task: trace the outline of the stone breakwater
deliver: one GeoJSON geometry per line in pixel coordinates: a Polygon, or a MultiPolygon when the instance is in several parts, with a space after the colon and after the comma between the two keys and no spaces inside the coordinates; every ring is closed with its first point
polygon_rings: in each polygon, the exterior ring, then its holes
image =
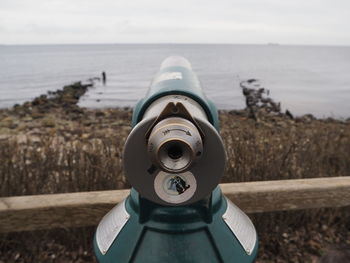
{"type": "MultiPolygon", "coordinates": [[[[12,138],[21,141],[25,141],[27,136],[31,137],[35,141],[39,140],[38,136],[46,134],[47,135],[63,137],[65,141],[70,140],[95,138],[108,136],[114,134],[127,134],[130,130],[131,108],[118,108],[117,104],[115,108],[101,109],[90,109],[79,107],[77,104],[81,96],[90,88],[94,86],[94,79],[91,79],[86,82],[77,82],[63,87],[62,89],[42,95],[20,105],[18,104],[9,109],[4,109],[0,110],[0,141],[6,140],[12,138]]],[[[238,123],[242,126],[246,125],[245,120],[255,126],[258,125],[267,127],[284,128],[291,126],[296,127],[303,123],[311,123],[316,126],[320,123],[326,123],[340,124],[350,123],[350,118],[346,121],[335,120],[330,118],[322,120],[317,120],[314,116],[307,114],[301,117],[294,117],[290,114],[281,112],[277,110],[271,110],[271,105],[275,105],[271,99],[266,103],[261,103],[261,92],[259,93],[259,86],[253,88],[255,81],[250,83],[249,89],[243,86],[242,92],[248,102],[247,109],[227,111],[220,111],[221,126],[223,134],[234,123],[238,123]],[[255,97],[252,104],[251,100],[254,94],[255,97]]]]}
{"type": "MultiPolygon", "coordinates": [[[[129,127],[130,113],[130,109],[126,108],[118,110],[105,109],[101,110],[92,110],[79,107],[77,104],[80,98],[89,88],[93,86],[93,80],[85,83],[81,82],[77,82],[66,86],[59,90],[42,95],[20,105],[18,104],[9,109],[4,109],[0,110],[0,141],[16,136],[23,140],[24,136],[28,135],[37,140],[36,136],[44,134],[61,135],[70,139],[75,139],[74,134],[78,132],[83,126],[88,134],[92,130],[105,129],[108,133],[109,128],[117,127],[122,123],[129,127]]],[[[90,136],[83,134],[86,138],[90,136]]]]}

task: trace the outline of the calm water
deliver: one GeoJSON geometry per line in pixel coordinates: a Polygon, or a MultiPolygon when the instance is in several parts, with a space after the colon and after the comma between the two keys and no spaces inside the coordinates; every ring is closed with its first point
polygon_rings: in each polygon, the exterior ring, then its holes
{"type": "Polygon", "coordinates": [[[216,104],[220,109],[235,109],[244,107],[244,102],[239,85],[239,81],[251,78],[258,78],[265,88],[270,89],[270,96],[277,101],[281,102],[284,109],[288,108],[293,113],[297,115],[308,113],[321,117],[331,116],[336,117],[350,117],[350,47],[328,47],[261,45],[170,45],[74,45],[40,46],[0,46],[0,107],[9,107],[16,103],[23,102],[50,90],[54,90],[77,80],[83,80],[100,75],[102,71],[106,71],[108,80],[106,87],[98,84],[83,97],[80,104],[89,107],[133,106],[138,99],[144,95],[153,76],[157,71],[163,59],[170,55],[182,55],[189,59],[200,79],[206,93],[216,104]]]}

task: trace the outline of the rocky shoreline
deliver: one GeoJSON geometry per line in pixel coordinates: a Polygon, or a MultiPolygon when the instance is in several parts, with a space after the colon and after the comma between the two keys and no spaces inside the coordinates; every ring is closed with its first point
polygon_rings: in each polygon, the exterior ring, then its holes
{"type": "MultiPolygon", "coordinates": [[[[34,136],[48,133],[63,136],[68,140],[77,139],[74,130],[84,127],[83,134],[78,134],[84,139],[90,138],[89,133],[93,130],[99,130],[102,134],[119,132],[118,128],[129,130],[131,115],[131,108],[126,107],[121,108],[90,109],[78,107],[79,98],[84,95],[87,90],[94,85],[94,80],[92,79],[85,83],[77,82],[66,86],[59,90],[42,95],[20,105],[18,104],[8,109],[0,109],[0,141],[19,136],[20,142],[24,135],[33,136],[34,140],[38,139],[34,136]]],[[[294,118],[289,111],[283,113],[269,110],[264,104],[259,108],[250,102],[246,109],[226,111],[219,111],[221,120],[222,131],[226,129],[232,119],[254,121],[255,125],[259,125],[271,127],[273,126],[285,128],[291,125],[310,123],[315,122],[332,123],[342,125],[350,124],[350,117],[346,120],[338,120],[330,118],[324,119],[317,119],[313,115],[309,114],[294,118]]]]}
{"type": "Polygon", "coordinates": [[[26,136],[30,136],[34,141],[38,141],[38,136],[46,134],[61,136],[67,141],[80,138],[89,139],[89,135],[93,130],[98,133],[99,130],[103,135],[118,131],[118,129],[111,132],[111,129],[123,126],[129,126],[129,121],[131,117],[131,111],[129,108],[117,109],[107,109],[99,110],[80,108],[77,104],[81,96],[86,92],[88,88],[93,86],[93,82],[89,83],[77,82],[71,85],[65,86],[62,90],[58,90],[38,97],[21,105],[16,105],[9,109],[4,109],[0,110],[0,141],[12,138],[16,138],[20,141],[26,136]]]}

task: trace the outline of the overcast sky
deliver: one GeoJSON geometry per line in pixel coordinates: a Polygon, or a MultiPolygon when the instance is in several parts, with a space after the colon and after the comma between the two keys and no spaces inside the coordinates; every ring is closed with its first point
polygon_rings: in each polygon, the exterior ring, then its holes
{"type": "Polygon", "coordinates": [[[246,43],[255,44],[276,43],[285,44],[350,45],[350,0],[222,0],[178,0],[174,1],[158,0],[0,0],[0,44],[44,44],[77,43],[246,43]]]}

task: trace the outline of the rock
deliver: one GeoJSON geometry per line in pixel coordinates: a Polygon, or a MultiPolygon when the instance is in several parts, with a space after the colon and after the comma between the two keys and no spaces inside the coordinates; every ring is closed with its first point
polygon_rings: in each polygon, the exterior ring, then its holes
{"type": "Polygon", "coordinates": [[[331,117],[328,117],[325,121],[329,123],[334,123],[338,122],[338,121],[331,117]]]}
{"type": "Polygon", "coordinates": [[[11,136],[12,135],[6,134],[0,134],[0,141],[4,141],[9,139],[11,136]]]}
{"type": "Polygon", "coordinates": [[[277,125],[283,128],[287,128],[288,126],[288,124],[284,121],[279,121],[278,120],[277,125]]]}
{"type": "Polygon", "coordinates": [[[112,123],[109,125],[113,128],[118,128],[124,124],[124,121],[120,120],[117,121],[112,123]]]}
{"type": "Polygon", "coordinates": [[[92,126],[90,125],[94,124],[94,122],[90,120],[86,119],[88,120],[84,120],[83,123],[84,126],[92,126]]]}
{"type": "Polygon", "coordinates": [[[43,104],[47,103],[48,99],[47,101],[47,97],[46,95],[42,95],[38,97],[33,100],[32,103],[33,106],[43,105],[43,104]]]}
{"type": "Polygon", "coordinates": [[[304,115],[295,119],[296,122],[301,123],[310,123],[314,120],[316,120],[316,118],[311,114],[308,114],[304,115]]]}
{"type": "Polygon", "coordinates": [[[11,117],[9,116],[8,116],[1,120],[3,122],[7,122],[15,120],[11,117]]]}
{"type": "Polygon", "coordinates": [[[42,125],[45,127],[55,127],[56,124],[54,119],[49,117],[47,117],[42,120],[42,125]]]}
{"type": "Polygon", "coordinates": [[[28,137],[26,135],[22,134],[18,135],[17,134],[16,139],[19,144],[26,144],[28,141],[28,137]]]}
{"type": "Polygon", "coordinates": [[[21,121],[26,122],[32,122],[33,120],[34,119],[30,116],[25,116],[27,117],[23,117],[21,120],[21,121]]]}
{"type": "Polygon", "coordinates": [[[75,104],[79,101],[77,100],[79,99],[73,98],[70,96],[64,96],[62,99],[62,103],[71,104],[75,104]]]}
{"type": "Polygon", "coordinates": [[[83,114],[85,112],[83,110],[76,105],[72,105],[71,110],[71,112],[79,114],[83,114]]]}
{"type": "Polygon", "coordinates": [[[245,116],[247,115],[246,111],[242,110],[230,110],[228,113],[232,115],[241,116],[245,116]]]}
{"type": "Polygon", "coordinates": [[[311,114],[305,114],[307,115],[303,115],[302,118],[309,120],[316,120],[316,118],[311,114]]]}
{"type": "Polygon", "coordinates": [[[72,112],[67,111],[67,114],[69,118],[69,120],[74,121],[80,120],[80,114],[79,114],[72,112]]]}
{"type": "Polygon", "coordinates": [[[38,112],[32,112],[31,117],[34,119],[44,118],[45,116],[45,114],[38,112]]]}
{"type": "Polygon", "coordinates": [[[0,127],[3,127],[11,129],[15,129],[18,125],[17,121],[12,117],[9,116],[5,118],[0,122],[0,127]]]}
{"type": "Polygon", "coordinates": [[[105,116],[105,113],[102,111],[96,111],[95,116],[97,117],[101,117],[105,116]]]}
{"type": "Polygon", "coordinates": [[[294,117],[291,112],[287,109],[285,112],[285,115],[291,119],[294,119],[294,117]]]}
{"type": "Polygon", "coordinates": [[[38,144],[42,142],[43,141],[39,138],[41,137],[35,136],[31,136],[28,138],[31,143],[38,144]]]}
{"type": "Polygon", "coordinates": [[[25,123],[21,122],[20,122],[17,128],[17,131],[23,131],[27,130],[28,127],[25,123]]]}
{"type": "Polygon", "coordinates": [[[0,134],[5,135],[7,135],[11,134],[11,129],[5,127],[1,127],[0,125],[0,134]]]}
{"type": "Polygon", "coordinates": [[[126,106],[122,108],[124,109],[122,110],[127,111],[131,111],[133,109],[130,107],[126,106]]]}
{"type": "Polygon", "coordinates": [[[90,134],[86,133],[85,133],[81,135],[81,138],[84,139],[89,139],[90,138],[90,134]]]}
{"type": "Polygon", "coordinates": [[[34,128],[29,132],[27,134],[28,136],[37,135],[41,135],[45,133],[38,128],[34,128]]]}

